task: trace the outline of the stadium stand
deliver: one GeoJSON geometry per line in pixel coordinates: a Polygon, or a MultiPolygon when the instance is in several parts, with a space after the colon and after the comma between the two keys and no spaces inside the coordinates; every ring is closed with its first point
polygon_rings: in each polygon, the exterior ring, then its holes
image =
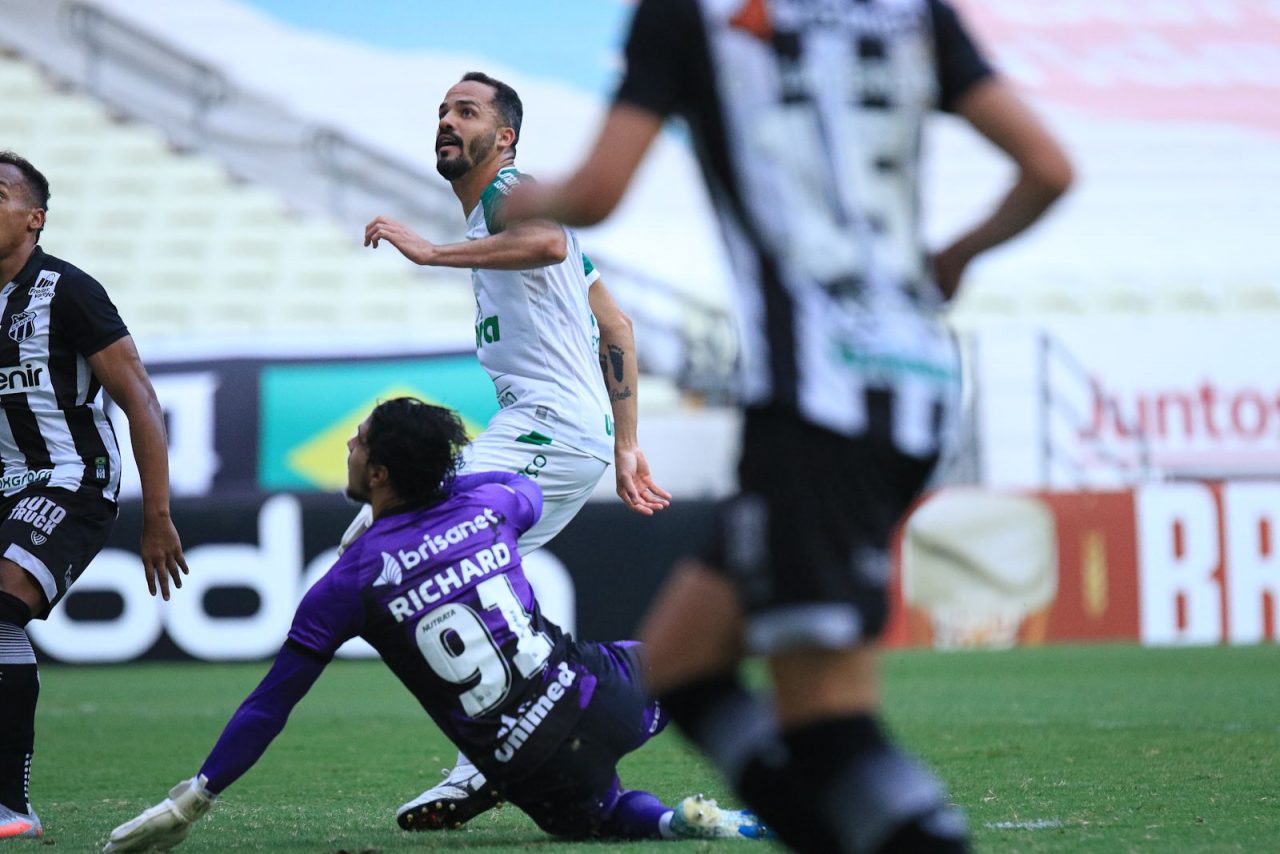
{"type": "Polygon", "coordinates": [[[361,250],[357,235],[347,235],[325,220],[291,211],[275,191],[236,180],[211,158],[175,149],[157,129],[120,119],[88,97],[58,88],[26,60],[0,55],[0,123],[4,146],[28,155],[49,177],[53,190],[45,246],[102,279],[138,337],[154,340],[258,334],[300,339],[323,334],[354,340],[366,335],[401,334],[405,340],[465,342],[474,304],[464,275],[433,274],[409,269],[398,255],[361,250]]]}

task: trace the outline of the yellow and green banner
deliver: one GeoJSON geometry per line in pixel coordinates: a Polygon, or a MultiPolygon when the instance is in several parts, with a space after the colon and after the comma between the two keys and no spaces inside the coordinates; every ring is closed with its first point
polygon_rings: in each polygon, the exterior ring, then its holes
{"type": "Polygon", "coordinates": [[[401,396],[412,396],[459,411],[470,435],[480,432],[498,408],[491,381],[472,354],[425,358],[265,365],[260,376],[259,451],[259,488],[269,491],[342,490],[346,483],[346,443],[361,422],[379,401],[401,396]]]}

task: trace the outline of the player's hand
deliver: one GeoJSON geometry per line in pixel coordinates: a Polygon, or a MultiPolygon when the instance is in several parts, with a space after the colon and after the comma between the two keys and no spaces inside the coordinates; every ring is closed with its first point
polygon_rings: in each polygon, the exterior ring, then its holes
{"type": "Polygon", "coordinates": [[[145,514],[140,550],[150,594],[155,597],[158,588],[163,599],[167,601],[170,597],[170,580],[175,588],[182,587],[182,575],[189,573],[179,536],[169,516],[165,514],[145,514]]]}
{"type": "Polygon", "coordinates": [[[420,236],[403,224],[383,216],[379,216],[366,225],[364,245],[378,248],[380,240],[386,240],[394,246],[408,259],[419,265],[430,265],[436,246],[420,236]]]}
{"type": "Polygon", "coordinates": [[[185,839],[193,823],[210,810],[216,797],[204,787],[208,780],[203,776],[180,782],[170,790],[168,798],[156,805],[149,808],[133,819],[115,828],[111,833],[103,852],[144,852],[154,850],[164,851],[173,847],[185,839]]]}
{"type": "Polygon", "coordinates": [[[654,482],[643,452],[638,446],[630,447],[619,447],[615,446],[615,469],[617,493],[627,507],[640,514],[650,516],[670,505],[671,495],[654,482]]]}

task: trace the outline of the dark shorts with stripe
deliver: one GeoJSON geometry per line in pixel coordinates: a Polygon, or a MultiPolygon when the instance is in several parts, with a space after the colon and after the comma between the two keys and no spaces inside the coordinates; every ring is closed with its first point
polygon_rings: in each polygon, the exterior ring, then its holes
{"type": "Polygon", "coordinates": [[[25,489],[13,496],[0,498],[0,556],[22,567],[43,589],[48,607],[33,616],[42,620],[105,545],[117,515],[116,505],[99,496],[87,495],[56,487],[39,486],[25,489]]]}
{"type": "Polygon", "coordinates": [[[616,768],[619,760],[665,728],[667,720],[656,700],[645,695],[639,642],[627,641],[604,644],[576,642],[574,654],[598,680],[593,696],[574,730],[553,755],[528,777],[502,788],[504,798],[528,814],[543,831],[557,836],[579,838],[596,834],[616,805],[621,790],[616,768]]]}
{"type": "Polygon", "coordinates": [[[746,410],[739,474],[740,492],[722,506],[711,545],[704,558],[734,583],[747,613],[747,645],[751,652],[766,655],[797,647],[849,648],[879,635],[886,622],[890,539],[897,523],[927,482],[938,458],[917,458],[899,452],[886,437],[847,437],[803,421],[793,410],[777,407],[746,410]]]}

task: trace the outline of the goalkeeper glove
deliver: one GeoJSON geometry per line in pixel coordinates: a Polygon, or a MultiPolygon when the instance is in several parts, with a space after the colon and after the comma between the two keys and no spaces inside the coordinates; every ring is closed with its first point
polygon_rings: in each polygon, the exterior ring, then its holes
{"type": "Polygon", "coordinates": [[[184,840],[194,822],[210,810],[216,797],[205,788],[207,777],[201,776],[183,781],[172,788],[164,801],[146,810],[133,819],[117,827],[112,832],[103,852],[126,852],[167,851],[184,840]]]}

